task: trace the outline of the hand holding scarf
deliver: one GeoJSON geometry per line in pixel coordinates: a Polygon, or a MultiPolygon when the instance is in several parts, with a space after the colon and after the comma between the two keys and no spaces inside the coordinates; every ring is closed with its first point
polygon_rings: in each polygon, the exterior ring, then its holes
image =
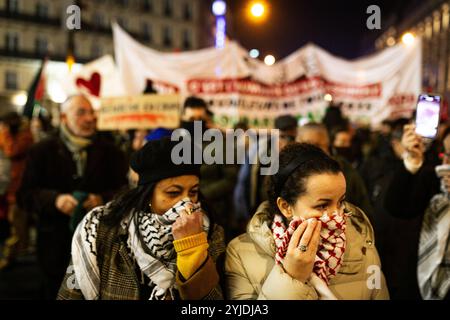
{"type": "MultiPolygon", "coordinates": [[[[318,278],[313,281],[313,285],[318,289],[318,286],[323,287],[327,287],[331,278],[336,275],[342,263],[343,257],[345,250],[346,239],[345,237],[346,223],[344,214],[340,214],[334,212],[331,214],[324,213],[318,220],[321,224],[320,237],[317,253],[316,253],[312,275],[318,278]]],[[[292,236],[301,223],[306,220],[303,218],[292,220],[287,229],[282,216],[278,214],[274,218],[272,225],[273,234],[277,250],[275,258],[277,264],[282,264],[285,258],[292,236]]],[[[318,291],[328,291],[323,288],[318,291]]]]}

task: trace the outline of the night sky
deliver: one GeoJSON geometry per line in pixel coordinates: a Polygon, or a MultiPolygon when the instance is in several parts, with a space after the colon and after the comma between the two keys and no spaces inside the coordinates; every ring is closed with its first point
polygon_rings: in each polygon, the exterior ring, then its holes
{"type": "Polygon", "coordinates": [[[331,0],[315,0],[311,1],[301,0],[294,1],[286,0],[265,0],[269,7],[269,14],[263,22],[257,23],[250,21],[246,15],[246,6],[252,0],[227,0],[228,6],[232,14],[230,34],[233,39],[237,39],[240,44],[249,49],[256,48],[260,50],[262,55],[273,54],[279,59],[288,55],[309,42],[313,42],[335,55],[352,59],[374,51],[374,39],[389,27],[387,21],[397,21],[409,13],[411,9],[415,8],[420,1],[416,0],[386,0],[382,1],[356,0],[347,1],[331,0]],[[372,4],[376,4],[381,8],[382,21],[381,30],[367,30],[366,21],[369,16],[366,12],[367,7],[372,4]]]}

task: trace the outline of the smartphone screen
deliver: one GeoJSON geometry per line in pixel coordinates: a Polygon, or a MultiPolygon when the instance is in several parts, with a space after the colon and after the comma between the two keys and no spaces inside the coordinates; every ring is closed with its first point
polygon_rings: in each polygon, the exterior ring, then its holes
{"type": "Polygon", "coordinates": [[[417,109],[416,114],[416,133],[421,136],[426,138],[433,139],[436,137],[439,123],[440,114],[441,98],[439,95],[435,95],[421,94],[418,99],[417,109]]]}

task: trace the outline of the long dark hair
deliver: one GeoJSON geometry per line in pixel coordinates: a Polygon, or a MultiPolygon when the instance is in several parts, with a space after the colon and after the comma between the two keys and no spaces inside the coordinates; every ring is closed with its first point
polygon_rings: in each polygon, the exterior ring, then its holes
{"type": "Polygon", "coordinates": [[[307,178],[315,174],[330,173],[336,174],[342,171],[341,166],[321,149],[313,145],[304,143],[293,143],[286,146],[281,152],[279,156],[279,169],[278,173],[270,177],[267,188],[269,201],[272,215],[280,212],[277,203],[278,196],[282,198],[289,204],[294,205],[297,199],[306,192],[306,184],[307,178]],[[289,176],[280,188],[280,180],[283,179],[281,172],[297,158],[306,156],[310,159],[297,167],[289,176]]]}
{"type": "Polygon", "coordinates": [[[104,216],[102,220],[110,227],[118,226],[123,219],[127,215],[131,212],[149,212],[149,208],[150,200],[153,194],[156,183],[148,184],[149,185],[137,186],[136,188],[130,189],[125,190],[120,193],[111,201],[109,209],[108,214],[104,216]]]}

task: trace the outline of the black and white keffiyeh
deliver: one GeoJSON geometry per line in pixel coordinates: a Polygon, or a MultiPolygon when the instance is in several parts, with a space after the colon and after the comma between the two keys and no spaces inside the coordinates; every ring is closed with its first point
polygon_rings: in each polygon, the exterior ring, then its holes
{"type": "MultiPolygon", "coordinates": [[[[450,231],[450,196],[445,185],[444,181],[441,181],[441,189],[442,193],[435,195],[430,202],[423,219],[419,243],[418,276],[419,288],[423,299],[428,300],[441,300],[445,298],[450,288],[450,239],[449,235],[450,231]]],[[[436,168],[437,175],[442,179],[445,175],[439,170],[447,165],[443,165],[436,168]]]]}
{"type": "MultiPolygon", "coordinates": [[[[140,212],[135,215],[131,214],[121,222],[121,227],[128,230],[127,244],[131,256],[137,263],[140,269],[150,280],[151,294],[150,299],[163,300],[169,292],[173,299],[173,290],[175,286],[175,275],[177,270],[176,261],[176,254],[173,244],[172,225],[180,215],[181,211],[189,207],[194,211],[200,209],[200,203],[194,204],[187,198],[180,201],[162,215],[140,212]],[[146,247],[144,251],[143,245],[146,247]]],[[[89,212],[78,226],[72,241],[72,259],[76,280],[86,300],[94,300],[99,298],[100,276],[97,261],[96,241],[98,225],[102,216],[108,213],[109,203],[105,206],[99,207],[89,212]]],[[[203,228],[206,233],[209,229],[209,219],[204,214],[203,228]]]]}

